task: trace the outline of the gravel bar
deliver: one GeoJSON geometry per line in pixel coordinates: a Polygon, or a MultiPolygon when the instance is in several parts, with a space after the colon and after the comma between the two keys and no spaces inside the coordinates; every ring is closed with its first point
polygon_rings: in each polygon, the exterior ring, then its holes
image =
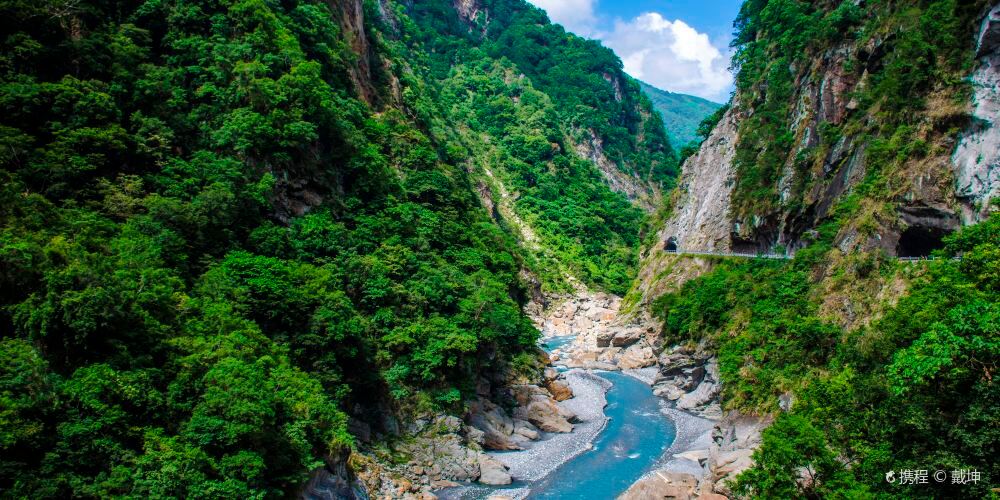
{"type": "Polygon", "coordinates": [[[571,433],[548,433],[545,439],[533,443],[525,450],[502,452],[490,452],[489,454],[509,467],[509,472],[515,480],[530,481],[541,479],[570,459],[590,449],[594,440],[608,422],[603,410],[607,403],[605,396],[612,384],[607,380],[587,371],[576,369],[566,372],[566,379],[575,397],[558,404],[575,413],[579,421],[571,433]]]}

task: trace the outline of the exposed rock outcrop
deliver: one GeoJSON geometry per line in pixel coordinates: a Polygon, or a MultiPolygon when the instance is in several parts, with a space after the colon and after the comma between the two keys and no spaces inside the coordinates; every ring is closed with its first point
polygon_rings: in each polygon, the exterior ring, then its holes
{"type": "Polygon", "coordinates": [[[604,293],[594,293],[581,290],[576,296],[562,302],[534,319],[545,337],[575,336],[571,345],[553,351],[552,359],[554,363],[572,367],[602,370],[634,369],[652,366],[656,363],[655,347],[659,326],[652,322],[627,319],[618,314],[623,300],[619,297],[604,293]]]}
{"type": "Polygon", "coordinates": [[[729,496],[733,496],[729,484],[736,476],[753,465],[752,456],[755,449],[760,446],[762,433],[774,420],[770,417],[762,417],[743,415],[733,413],[727,415],[718,423],[713,431],[713,442],[706,465],[707,474],[704,479],[705,483],[712,484],[712,491],[729,496]]]}
{"type": "Polygon", "coordinates": [[[665,499],[688,500],[692,499],[703,500],[724,500],[728,497],[716,493],[699,491],[700,482],[699,478],[692,474],[680,472],[666,471],[660,470],[646,476],[635,483],[623,494],[619,496],[619,500],[658,500],[665,499]]]}
{"type": "Polygon", "coordinates": [[[738,119],[737,112],[731,108],[725,114],[695,155],[685,161],[674,204],[674,214],[659,233],[661,243],[673,238],[678,248],[691,250],[728,252],[731,248],[731,234],[733,226],[729,211],[733,178],[733,161],[738,138],[737,129],[738,119]]]}
{"type": "MultiPolygon", "coordinates": [[[[652,212],[658,204],[659,191],[639,177],[625,172],[604,154],[602,139],[592,131],[587,131],[586,138],[573,145],[578,155],[592,162],[598,167],[609,187],[613,190],[623,194],[631,201],[648,212],[652,212]]],[[[620,84],[612,83],[617,96],[621,95],[620,84]]],[[[611,76],[606,76],[609,82],[612,82],[611,76]]]]}
{"type": "Polygon", "coordinates": [[[684,346],[677,346],[662,353],[658,359],[659,371],[653,382],[654,394],[673,402],[676,408],[708,418],[720,418],[722,413],[718,398],[721,384],[717,360],[701,346],[695,350],[684,346]]]}
{"type": "Polygon", "coordinates": [[[352,452],[348,446],[334,451],[326,457],[325,466],[312,472],[310,479],[299,496],[304,500],[368,500],[369,496],[367,486],[355,474],[349,464],[349,460],[352,452]]]}
{"type": "Polygon", "coordinates": [[[986,217],[991,209],[989,202],[991,198],[1000,196],[1000,5],[995,5],[983,20],[977,42],[977,63],[970,79],[974,88],[973,126],[964,134],[952,158],[955,168],[958,195],[966,205],[963,215],[965,223],[978,221],[986,217]]]}

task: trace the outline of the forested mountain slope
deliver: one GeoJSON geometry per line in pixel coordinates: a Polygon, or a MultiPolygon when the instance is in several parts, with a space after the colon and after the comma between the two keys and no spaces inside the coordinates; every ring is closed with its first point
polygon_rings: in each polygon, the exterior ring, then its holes
{"type": "Polygon", "coordinates": [[[674,147],[679,149],[698,139],[698,125],[723,105],[699,97],[662,90],[646,83],[640,82],[642,90],[650,99],[654,108],[663,118],[667,133],[674,147]]]}
{"type": "MultiPolygon", "coordinates": [[[[749,0],[736,21],[737,93],[697,153],[686,160],[667,222],[660,229],[627,302],[647,305],[662,322],[665,343],[698,346],[716,354],[722,379],[722,405],[732,415],[777,415],[752,459],[755,465],[723,489],[739,495],[771,497],[990,497],[1000,475],[995,427],[1000,418],[1000,392],[995,380],[1000,350],[1000,216],[992,199],[1000,185],[993,135],[1000,121],[996,89],[1000,7],[987,1],[859,2],[749,0]],[[910,487],[887,479],[886,472],[906,470],[978,471],[982,480],[965,484],[948,481],[910,487]],[[663,252],[668,243],[683,250],[787,251],[795,257],[789,262],[692,258],[663,252]],[[937,256],[939,260],[905,264],[895,256],[937,256]]],[[[714,480],[734,470],[710,466],[714,480]]]]}
{"type": "Polygon", "coordinates": [[[633,276],[641,221],[676,175],[676,161],[658,116],[611,52],[548,23],[543,13],[519,0],[411,2],[208,0],[81,2],[3,2],[0,10],[0,390],[0,491],[11,497],[197,496],[243,498],[287,496],[300,489],[312,469],[337,465],[347,447],[364,448],[405,433],[416,417],[459,411],[486,374],[533,369],[536,331],[522,310],[534,288],[567,289],[567,275],[596,288],[624,291],[633,276]]]}

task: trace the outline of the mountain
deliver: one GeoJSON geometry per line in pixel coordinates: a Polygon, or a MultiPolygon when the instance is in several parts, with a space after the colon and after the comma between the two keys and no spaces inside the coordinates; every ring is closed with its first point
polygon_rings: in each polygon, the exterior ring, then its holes
{"type": "Polygon", "coordinates": [[[735,95],[695,153],[686,159],[669,214],[644,251],[642,269],[625,302],[642,305],[663,324],[661,342],[679,346],[662,354],[671,367],[707,367],[718,372],[724,411],[716,436],[728,436],[708,450],[707,477],[715,491],[739,497],[794,498],[927,496],[932,497],[989,497],[1000,473],[1000,462],[992,452],[1000,437],[981,433],[984,423],[1000,421],[1000,388],[994,380],[1000,346],[1000,281],[1000,229],[997,130],[999,119],[1000,6],[993,2],[802,2],[795,0],[748,0],[736,21],[733,67],[737,68],[735,95]],[[947,471],[925,489],[908,489],[891,472],[913,468],[947,471]],[[788,260],[724,257],[733,252],[787,254],[788,260]],[[976,470],[989,481],[961,482],[961,470],[976,470]],[[687,251],[715,253],[714,259],[683,254],[687,251]]]}
{"type": "Polygon", "coordinates": [[[543,307],[546,295],[583,287],[622,293],[636,274],[641,228],[677,177],[677,161],[659,117],[612,52],[549,23],[543,12],[520,0],[215,2],[210,0],[151,2],[81,0],[60,5],[24,2],[5,3],[0,42],[0,358],[0,471],[0,489],[8,497],[287,497],[306,491],[342,497],[366,490],[378,498],[404,487],[429,493],[432,479],[511,481],[461,421],[469,404],[499,415],[517,406],[509,387],[535,390],[530,420],[564,430],[573,426],[555,408],[542,369],[529,309],[543,307]],[[414,464],[436,459],[435,472],[395,467],[411,458],[414,464]]]}
{"type": "Polygon", "coordinates": [[[723,105],[699,97],[662,90],[643,82],[639,82],[642,90],[650,99],[655,110],[661,115],[669,137],[673,146],[678,149],[698,139],[697,130],[700,123],[723,105]]]}

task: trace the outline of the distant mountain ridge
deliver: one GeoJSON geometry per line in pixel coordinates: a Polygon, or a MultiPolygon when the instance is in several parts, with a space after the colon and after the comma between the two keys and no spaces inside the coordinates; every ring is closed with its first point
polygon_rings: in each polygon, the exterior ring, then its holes
{"type": "Polygon", "coordinates": [[[651,99],[655,110],[659,112],[663,119],[669,139],[674,147],[678,149],[696,139],[696,130],[700,122],[723,105],[699,97],[666,91],[640,81],[641,90],[651,99]]]}

